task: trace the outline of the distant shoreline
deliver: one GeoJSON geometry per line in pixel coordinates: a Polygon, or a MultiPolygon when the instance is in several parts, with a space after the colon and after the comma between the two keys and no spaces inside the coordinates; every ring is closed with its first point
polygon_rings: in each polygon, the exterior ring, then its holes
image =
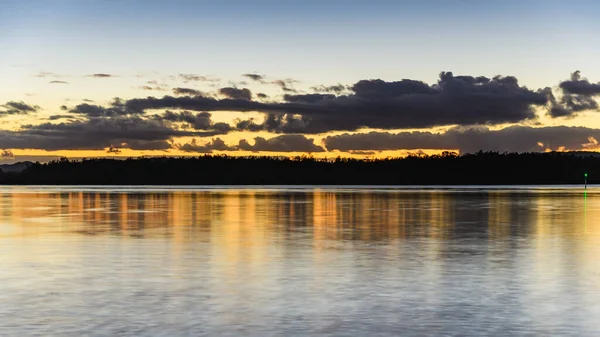
{"type": "Polygon", "coordinates": [[[326,161],[307,157],[289,158],[208,156],[175,158],[171,157],[143,158],[119,160],[108,159],[60,160],[44,164],[30,163],[14,166],[0,174],[0,185],[33,185],[78,186],[95,185],[118,186],[330,186],[376,186],[426,188],[461,186],[475,188],[491,188],[503,186],[584,186],[584,173],[588,174],[588,187],[600,182],[600,157],[575,153],[508,153],[481,152],[459,156],[453,153],[444,153],[440,155],[368,160],[341,158],[326,161]]]}
{"type": "MultiPolygon", "coordinates": [[[[499,190],[510,189],[575,189],[577,188],[584,189],[584,184],[522,184],[500,185],[391,185],[315,185],[311,184],[297,185],[290,185],[268,184],[262,185],[240,184],[189,185],[183,184],[164,184],[160,185],[146,184],[99,184],[95,185],[91,184],[38,184],[26,183],[14,184],[0,183],[0,187],[22,187],[51,188],[58,187],[63,188],[74,187],[78,188],[99,189],[111,188],[120,189],[163,189],[184,190],[207,189],[205,190],[226,189],[308,189],[363,189],[367,190],[372,189],[386,189],[393,190],[397,189],[426,190],[462,190],[495,189],[499,190]]],[[[600,184],[588,184],[586,189],[598,189],[600,192],[600,184]]]]}

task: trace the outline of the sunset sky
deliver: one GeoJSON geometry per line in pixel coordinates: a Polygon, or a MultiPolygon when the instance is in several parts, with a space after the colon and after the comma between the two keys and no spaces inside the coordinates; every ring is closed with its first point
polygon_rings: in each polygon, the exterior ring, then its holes
{"type": "Polygon", "coordinates": [[[451,1],[447,0],[399,1],[176,1],[6,0],[0,2],[0,146],[3,162],[50,159],[56,157],[229,154],[234,155],[300,155],[308,152],[316,157],[404,155],[408,152],[454,150],[464,153],[480,150],[514,151],[595,150],[599,148],[600,46],[600,1],[451,1]]]}

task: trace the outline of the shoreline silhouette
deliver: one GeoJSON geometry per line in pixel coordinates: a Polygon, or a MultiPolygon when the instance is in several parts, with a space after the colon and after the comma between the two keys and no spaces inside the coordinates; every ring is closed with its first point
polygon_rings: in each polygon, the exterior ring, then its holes
{"type": "Polygon", "coordinates": [[[46,163],[31,163],[21,171],[9,171],[0,173],[0,184],[7,185],[529,185],[584,184],[584,174],[588,172],[587,184],[594,184],[600,175],[600,157],[590,153],[505,153],[481,152],[473,154],[458,155],[449,151],[438,155],[412,155],[402,158],[366,159],[339,158],[331,159],[318,159],[307,156],[288,158],[261,156],[238,157],[221,155],[208,155],[197,157],[172,157],[130,158],[122,160],[97,158],[74,160],[64,158],[46,163]]]}

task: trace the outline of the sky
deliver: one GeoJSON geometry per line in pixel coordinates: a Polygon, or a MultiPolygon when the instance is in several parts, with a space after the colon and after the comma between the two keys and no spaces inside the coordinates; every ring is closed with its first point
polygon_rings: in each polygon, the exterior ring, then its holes
{"type": "Polygon", "coordinates": [[[600,5],[597,1],[452,1],[444,0],[402,1],[169,1],[7,0],[0,2],[0,143],[2,162],[70,157],[221,154],[335,157],[339,156],[370,157],[400,156],[415,152],[534,151],[597,150],[600,128],[597,99],[600,94],[600,70],[594,62],[600,58],[600,23],[596,18],[600,5]]]}

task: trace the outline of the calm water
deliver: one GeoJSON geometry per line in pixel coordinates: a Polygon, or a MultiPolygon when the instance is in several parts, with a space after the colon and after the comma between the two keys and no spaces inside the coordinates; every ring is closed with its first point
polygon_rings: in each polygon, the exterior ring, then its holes
{"type": "Polygon", "coordinates": [[[487,189],[292,188],[261,189],[191,188],[180,189],[0,187],[0,336],[378,336],[545,336],[549,335],[600,336],[600,196],[591,187],[585,199],[581,188],[487,189]]]}

